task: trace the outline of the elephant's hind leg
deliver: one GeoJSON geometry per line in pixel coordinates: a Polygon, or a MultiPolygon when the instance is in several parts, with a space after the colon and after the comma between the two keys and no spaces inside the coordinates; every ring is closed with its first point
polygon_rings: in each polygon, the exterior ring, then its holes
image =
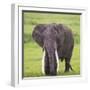
{"type": "Polygon", "coordinates": [[[70,58],[65,58],[65,72],[69,72],[70,62],[70,58]]]}

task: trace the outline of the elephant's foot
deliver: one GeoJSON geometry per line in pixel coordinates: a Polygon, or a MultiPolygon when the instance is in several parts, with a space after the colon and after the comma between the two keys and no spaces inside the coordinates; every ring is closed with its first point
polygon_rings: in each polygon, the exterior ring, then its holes
{"type": "Polygon", "coordinates": [[[45,68],[45,75],[48,76],[53,76],[57,75],[57,72],[55,71],[50,72],[49,68],[45,68]]]}
{"type": "Polygon", "coordinates": [[[65,72],[69,72],[69,64],[67,62],[65,65],[65,72]]]}
{"type": "Polygon", "coordinates": [[[50,76],[56,76],[58,74],[56,72],[52,72],[51,71],[50,76]]]}
{"type": "Polygon", "coordinates": [[[48,77],[49,73],[49,68],[46,67],[45,70],[45,75],[47,75],[48,77]]]}

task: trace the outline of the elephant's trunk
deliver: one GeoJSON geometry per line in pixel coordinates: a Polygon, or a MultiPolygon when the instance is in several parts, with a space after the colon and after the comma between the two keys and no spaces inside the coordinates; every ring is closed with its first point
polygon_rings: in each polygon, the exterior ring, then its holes
{"type": "Polygon", "coordinates": [[[56,75],[58,70],[59,65],[59,61],[58,54],[56,48],[56,43],[53,41],[50,40],[47,42],[48,41],[44,42],[44,46],[43,49],[44,47],[44,52],[42,62],[42,72],[46,74],[48,73],[50,75],[56,75]],[[45,67],[45,71],[44,69],[45,67]]]}
{"type": "MultiPolygon", "coordinates": [[[[46,62],[45,61],[45,52],[48,58],[48,61],[47,61],[49,64],[48,69],[50,70],[48,70],[50,75],[56,75],[58,70],[59,70],[59,60],[57,52],[57,50],[55,50],[52,48],[53,49],[49,48],[44,51],[42,63],[46,62]]],[[[45,70],[43,69],[45,68],[42,68],[43,74],[45,70]]],[[[46,64],[41,64],[44,66],[46,64]]]]}
{"type": "MultiPolygon", "coordinates": [[[[49,62],[50,68],[47,69],[50,69],[50,71],[52,75],[57,73],[59,70],[59,60],[57,50],[55,50],[55,55],[51,56],[49,54],[49,62]],[[52,62],[52,60],[53,60],[53,61],[52,62]],[[56,69],[58,70],[55,70],[56,69]]],[[[42,73],[45,74],[45,68],[44,70],[45,64],[45,59],[46,51],[44,49],[43,53],[42,62],[42,73]]]]}
{"type": "Polygon", "coordinates": [[[57,73],[57,60],[55,59],[57,59],[55,55],[55,50],[53,48],[49,48],[46,50],[47,56],[48,54],[49,64],[49,69],[50,75],[56,75],[57,73]]]}

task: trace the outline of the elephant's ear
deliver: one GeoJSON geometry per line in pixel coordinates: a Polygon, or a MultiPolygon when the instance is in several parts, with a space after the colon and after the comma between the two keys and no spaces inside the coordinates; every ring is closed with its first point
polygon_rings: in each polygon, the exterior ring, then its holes
{"type": "Polygon", "coordinates": [[[43,34],[42,34],[44,31],[46,27],[45,28],[45,24],[40,24],[36,26],[33,31],[32,36],[35,41],[42,47],[43,47],[43,34]]]}

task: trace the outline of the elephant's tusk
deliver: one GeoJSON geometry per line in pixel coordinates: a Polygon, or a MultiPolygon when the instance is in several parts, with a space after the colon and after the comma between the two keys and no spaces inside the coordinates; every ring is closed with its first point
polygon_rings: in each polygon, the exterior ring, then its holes
{"type": "Polygon", "coordinates": [[[57,73],[59,70],[59,59],[58,55],[57,50],[55,50],[55,54],[57,62],[57,73]]]}
{"type": "Polygon", "coordinates": [[[45,59],[45,49],[43,52],[42,63],[42,73],[45,74],[44,65],[45,60],[44,62],[45,59]]]}

